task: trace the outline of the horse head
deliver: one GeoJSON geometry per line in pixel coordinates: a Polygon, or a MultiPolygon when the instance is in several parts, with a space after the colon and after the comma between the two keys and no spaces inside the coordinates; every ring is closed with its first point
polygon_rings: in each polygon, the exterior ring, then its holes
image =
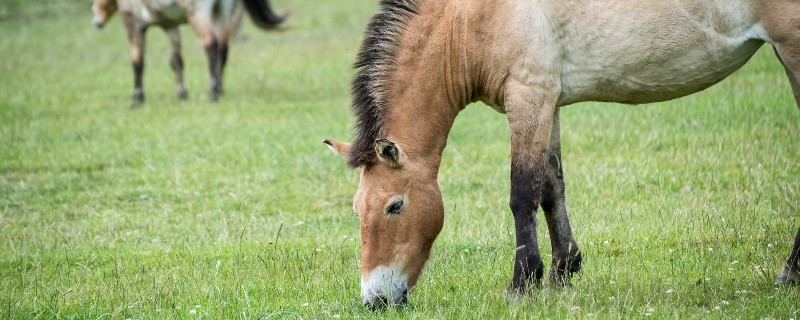
{"type": "MultiPolygon", "coordinates": [[[[371,309],[378,309],[391,305],[406,304],[408,292],[414,287],[429,256],[434,240],[442,229],[444,214],[442,199],[435,173],[414,164],[397,143],[384,139],[375,141],[375,152],[379,161],[359,167],[361,171],[359,186],[353,200],[353,207],[360,220],[361,242],[361,292],[363,304],[371,309]]],[[[348,157],[351,147],[349,143],[325,140],[326,144],[336,153],[348,157]]]]}
{"type": "Polygon", "coordinates": [[[116,0],[94,0],[92,7],[93,14],[92,23],[98,29],[102,28],[113,15],[117,11],[118,7],[116,0]]]}

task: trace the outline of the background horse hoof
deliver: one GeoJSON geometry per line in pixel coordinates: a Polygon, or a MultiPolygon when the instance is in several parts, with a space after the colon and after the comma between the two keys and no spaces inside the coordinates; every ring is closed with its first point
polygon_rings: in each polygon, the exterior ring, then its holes
{"type": "Polygon", "coordinates": [[[185,89],[183,90],[179,90],[178,95],[178,99],[181,101],[186,101],[188,97],[188,93],[185,89]]]}
{"type": "Polygon", "coordinates": [[[142,105],[144,101],[144,96],[143,92],[139,91],[135,91],[132,97],[132,107],[138,107],[142,105]]]}
{"type": "Polygon", "coordinates": [[[222,90],[220,89],[212,89],[210,92],[210,100],[213,102],[217,102],[219,99],[223,94],[222,90]]]}
{"type": "Polygon", "coordinates": [[[776,280],[776,284],[781,284],[796,285],[800,283],[800,272],[795,270],[791,270],[790,268],[785,266],[783,270],[776,280]]]}

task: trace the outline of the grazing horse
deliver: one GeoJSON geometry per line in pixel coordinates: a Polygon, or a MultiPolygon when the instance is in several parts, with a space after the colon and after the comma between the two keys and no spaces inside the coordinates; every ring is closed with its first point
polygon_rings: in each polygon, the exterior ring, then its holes
{"type": "MultiPolygon", "coordinates": [[[[329,147],[346,158],[348,166],[360,169],[360,182],[352,204],[361,221],[361,293],[363,303],[372,309],[406,302],[408,291],[415,286],[443,223],[443,203],[437,179],[442,153],[455,117],[470,102],[481,101],[507,116],[511,138],[510,208],[515,221],[516,245],[510,292],[523,293],[541,283],[544,267],[538,246],[536,212],[543,209],[552,245],[552,265],[547,278],[556,285],[569,285],[570,276],[581,269],[581,252],[568,222],[560,147],[559,107],[583,101],[602,101],[635,104],[669,100],[704,90],[739,69],[765,42],[771,44],[784,67],[800,107],[800,2],[793,0],[678,0],[674,1],[602,0],[382,0],[380,11],[370,20],[354,67],[358,70],[352,82],[353,110],[357,120],[354,143],[325,140],[329,147]]],[[[777,281],[781,282],[799,281],[800,230],[792,251],[777,281]]]]}
{"type": "MultiPolygon", "coordinates": [[[[223,93],[222,74],[227,61],[229,40],[240,26],[242,15],[242,10],[237,0],[94,0],[92,8],[94,14],[92,24],[98,28],[102,28],[116,11],[120,11],[123,17],[130,45],[134,75],[134,90],[133,99],[135,104],[141,104],[144,99],[142,84],[142,76],[144,64],[145,32],[149,26],[159,26],[168,34],[172,49],[170,65],[175,74],[178,88],[178,96],[182,100],[188,96],[183,79],[183,60],[181,54],[181,43],[179,25],[189,23],[195,33],[199,37],[208,57],[210,76],[210,97],[213,102],[223,93]]],[[[276,28],[285,20],[286,14],[279,16],[273,12],[268,0],[241,0],[255,25],[264,30],[271,30],[276,28]]]]}

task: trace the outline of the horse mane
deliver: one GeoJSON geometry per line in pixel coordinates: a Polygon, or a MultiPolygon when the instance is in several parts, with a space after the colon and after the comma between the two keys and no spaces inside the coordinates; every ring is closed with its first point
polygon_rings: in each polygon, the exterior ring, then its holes
{"type": "Polygon", "coordinates": [[[354,67],[357,71],[351,83],[352,110],[356,118],[355,128],[357,132],[356,137],[352,145],[347,163],[353,168],[369,165],[375,162],[377,156],[374,150],[374,144],[377,139],[383,138],[382,126],[384,122],[383,117],[388,107],[386,89],[389,77],[394,69],[401,36],[410,18],[417,14],[418,0],[380,0],[380,11],[373,16],[367,26],[365,33],[354,67]]]}

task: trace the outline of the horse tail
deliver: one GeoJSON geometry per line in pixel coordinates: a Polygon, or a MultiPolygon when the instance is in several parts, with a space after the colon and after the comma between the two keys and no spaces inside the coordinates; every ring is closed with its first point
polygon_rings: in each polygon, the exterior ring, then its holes
{"type": "Polygon", "coordinates": [[[275,29],[285,20],[289,13],[285,13],[281,15],[277,15],[272,9],[269,0],[242,0],[245,8],[254,24],[258,27],[264,30],[271,30],[275,29]]]}

